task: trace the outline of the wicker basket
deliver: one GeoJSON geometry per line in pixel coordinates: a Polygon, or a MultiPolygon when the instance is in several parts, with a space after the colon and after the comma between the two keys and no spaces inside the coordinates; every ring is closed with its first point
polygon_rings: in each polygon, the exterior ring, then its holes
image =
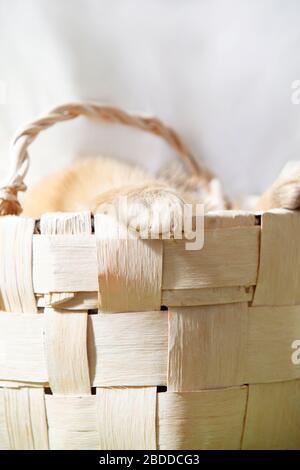
{"type": "MultiPolygon", "coordinates": [[[[300,213],[291,211],[276,210],[258,215],[230,210],[205,216],[205,245],[201,251],[185,251],[185,240],[105,240],[105,228],[100,214],[95,216],[92,225],[90,213],[44,215],[38,226],[33,219],[9,216],[0,218],[0,281],[2,309],[0,316],[0,449],[300,449],[300,367],[292,363],[293,342],[300,339],[300,248],[300,213]]],[[[104,120],[128,123],[128,116],[118,111],[118,118],[109,108],[72,106],[58,108],[47,117],[26,128],[17,139],[14,172],[2,193],[2,213],[19,212],[20,207],[16,197],[17,191],[24,188],[23,180],[28,164],[27,147],[41,129],[81,114],[100,115],[104,120]]],[[[134,125],[164,136],[183,156],[188,154],[175,134],[156,120],[130,117],[134,125]]]]}

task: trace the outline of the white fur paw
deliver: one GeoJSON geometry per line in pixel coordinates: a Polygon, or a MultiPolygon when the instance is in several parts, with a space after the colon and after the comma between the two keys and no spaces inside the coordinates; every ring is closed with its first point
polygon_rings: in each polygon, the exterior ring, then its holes
{"type": "Polygon", "coordinates": [[[149,238],[170,237],[182,231],[183,224],[184,202],[172,189],[157,187],[148,187],[150,188],[134,189],[126,193],[117,195],[110,204],[105,203],[98,207],[97,212],[103,212],[117,218],[119,224],[134,232],[138,232],[141,238],[149,238]]]}

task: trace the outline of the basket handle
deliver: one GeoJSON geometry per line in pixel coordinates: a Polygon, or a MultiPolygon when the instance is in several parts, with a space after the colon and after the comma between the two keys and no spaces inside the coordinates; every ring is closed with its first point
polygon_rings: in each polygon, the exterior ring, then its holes
{"type": "Polygon", "coordinates": [[[24,179],[27,173],[30,161],[29,162],[28,148],[41,131],[45,130],[57,123],[74,119],[78,116],[83,116],[109,123],[118,123],[137,128],[161,137],[168,142],[171,147],[175,150],[188,167],[191,174],[206,182],[210,180],[211,176],[208,171],[200,167],[195,159],[189,150],[179,137],[176,132],[162,123],[159,119],[152,117],[145,117],[129,114],[117,108],[88,103],[71,103],[54,108],[46,115],[26,126],[16,137],[13,143],[13,152],[12,169],[11,174],[6,184],[0,188],[0,215],[18,215],[22,212],[22,208],[18,198],[18,191],[26,191],[27,188],[24,179]]]}

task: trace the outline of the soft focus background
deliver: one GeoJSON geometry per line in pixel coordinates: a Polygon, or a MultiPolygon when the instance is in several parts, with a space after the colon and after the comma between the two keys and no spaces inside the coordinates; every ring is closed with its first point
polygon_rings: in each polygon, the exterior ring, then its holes
{"type": "MultiPolygon", "coordinates": [[[[0,178],[8,167],[10,141],[18,128],[55,105],[71,100],[94,100],[119,106],[131,111],[141,111],[156,115],[179,131],[195,154],[218,174],[230,195],[260,192],[273,180],[285,162],[300,157],[300,104],[291,104],[292,84],[300,78],[300,0],[25,0],[0,0],[0,178]]],[[[142,164],[153,171],[173,157],[172,152],[156,138],[123,128],[92,124],[81,119],[47,131],[32,147],[32,168],[27,181],[32,182],[44,175],[60,168],[76,156],[103,154],[126,159],[142,164]]]]}

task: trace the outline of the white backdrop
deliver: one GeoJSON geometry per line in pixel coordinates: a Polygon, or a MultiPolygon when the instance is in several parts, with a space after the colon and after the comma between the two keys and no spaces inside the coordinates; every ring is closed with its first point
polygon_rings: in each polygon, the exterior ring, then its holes
{"type": "MultiPolygon", "coordinates": [[[[132,111],[142,111],[157,115],[180,132],[196,155],[200,157],[221,177],[228,194],[257,193],[270,183],[287,160],[297,159],[300,153],[300,106],[291,103],[291,84],[300,77],[300,2],[295,0],[27,0],[0,0],[0,177],[7,167],[9,142],[20,126],[56,104],[72,100],[95,100],[123,107],[132,111]]],[[[173,154],[157,139],[124,129],[99,126],[80,121],[62,125],[46,133],[32,148],[32,169],[29,180],[34,181],[43,175],[59,168],[75,156],[104,154],[140,162],[154,171],[173,154]]]]}

